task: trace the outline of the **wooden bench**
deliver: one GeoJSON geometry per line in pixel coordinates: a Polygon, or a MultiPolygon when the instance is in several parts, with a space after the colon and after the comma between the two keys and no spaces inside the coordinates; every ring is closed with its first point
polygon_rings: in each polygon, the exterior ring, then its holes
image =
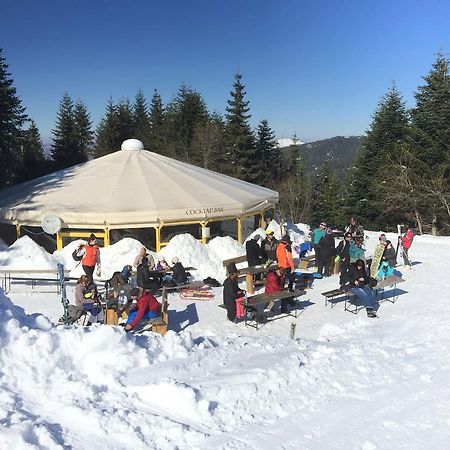
{"type": "Polygon", "coordinates": [[[224,260],[223,261],[223,267],[227,267],[230,264],[235,264],[247,262],[246,254],[241,256],[235,257],[224,260]]]}
{"type": "MultiPolygon", "coordinates": [[[[391,276],[379,281],[378,281],[377,285],[372,288],[376,296],[380,291],[382,296],[381,300],[387,300],[394,303],[398,297],[398,293],[396,296],[396,288],[397,284],[404,282],[405,280],[398,276],[391,276]],[[394,292],[391,301],[388,297],[384,298],[385,289],[393,286],[394,292]]],[[[364,307],[356,304],[354,302],[356,296],[349,290],[336,289],[334,290],[322,293],[325,298],[325,306],[334,299],[343,296],[344,298],[344,310],[355,314],[364,307]],[[353,308],[351,307],[353,304],[353,308]]],[[[334,306],[332,303],[332,307],[334,306]]]]}
{"type": "Polygon", "coordinates": [[[328,303],[330,303],[332,308],[334,305],[333,299],[334,300],[340,297],[344,297],[346,302],[354,295],[350,290],[339,289],[335,289],[330,291],[324,292],[320,295],[323,295],[325,299],[325,303],[324,306],[327,306],[328,303]]]}
{"type": "MultiPolygon", "coordinates": [[[[293,292],[283,290],[283,291],[267,294],[265,293],[253,295],[242,302],[244,308],[249,307],[255,307],[262,304],[266,304],[270,302],[273,302],[287,298],[296,298],[307,293],[303,290],[296,290],[293,292]]],[[[252,319],[245,314],[244,319],[245,326],[250,326],[258,330],[261,323],[257,315],[252,319]]],[[[298,311],[299,310],[295,309],[290,312],[285,313],[277,314],[278,317],[285,317],[290,316],[296,318],[298,317],[298,311]]],[[[264,318],[264,322],[268,322],[275,319],[270,319],[264,318]]]]}

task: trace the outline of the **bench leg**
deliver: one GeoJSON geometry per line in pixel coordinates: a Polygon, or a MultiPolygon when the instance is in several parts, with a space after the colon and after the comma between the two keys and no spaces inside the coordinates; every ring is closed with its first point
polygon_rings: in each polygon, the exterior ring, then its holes
{"type": "Polygon", "coordinates": [[[254,284],[253,275],[251,274],[246,274],[246,289],[248,294],[253,294],[254,292],[254,284]]]}

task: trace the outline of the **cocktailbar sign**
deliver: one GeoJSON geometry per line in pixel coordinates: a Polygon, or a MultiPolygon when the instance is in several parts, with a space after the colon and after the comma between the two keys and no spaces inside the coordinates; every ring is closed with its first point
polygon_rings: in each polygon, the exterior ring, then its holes
{"type": "Polygon", "coordinates": [[[223,207],[213,207],[209,208],[202,208],[186,210],[185,212],[187,216],[203,215],[208,214],[223,213],[224,210],[223,207]]]}

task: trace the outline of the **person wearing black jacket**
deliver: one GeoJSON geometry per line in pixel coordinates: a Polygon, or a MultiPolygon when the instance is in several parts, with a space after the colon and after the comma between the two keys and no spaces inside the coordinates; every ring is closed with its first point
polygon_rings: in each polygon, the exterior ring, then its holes
{"type": "Polygon", "coordinates": [[[148,290],[154,291],[158,289],[158,284],[156,280],[151,276],[149,268],[148,260],[146,256],[142,257],[142,261],[137,268],[137,285],[141,290],[141,296],[143,291],[148,290]]]}
{"type": "Polygon", "coordinates": [[[188,277],[186,271],[184,267],[179,260],[180,259],[176,256],[172,258],[172,262],[174,265],[172,268],[172,278],[174,282],[178,285],[182,285],[187,283],[188,279],[188,277]]]}
{"type": "Polygon", "coordinates": [[[370,278],[366,271],[364,260],[358,259],[356,262],[351,264],[349,270],[346,275],[345,283],[341,287],[341,289],[350,289],[361,301],[364,306],[365,306],[368,317],[377,317],[377,316],[374,310],[375,294],[370,285],[370,278]]]}
{"type": "Polygon", "coordinates": [[[260,240],[260,235],[256,235],[251,239],[246,242],[246,257],[249,267],[260,265],[262,262],[261,253],[261,249],[258,243],[259,238],[260,240]]]}
{"type": "Polygon", "coordinates": [[[332,230],[329,228],[327,228],[325,236],[322,237],[319,242],[318,273],[327,277],[331,275],[331,268],[332,260],[335,254],[335,243],[334,238],[332,235],[332,230]]]}
{"type": "Polygon", "coordinates": [[[223,284],[223,302],[226,308],[227,312],[227,319],[235,323],[237,322],[236,315],[236,300],[244,295],[242,290],[238,287],[238,274],[236,268],[232,266],[227,267],[228,276],[223,284]]]}
{"type": "Polygon", "coordinates": [[[387,240],[386,243],[385,249],[382,257],[382,261],[386,261],[388,263],[389,267],[393,267],[392,268],[396,266],[396,252],[392,245],[391,241],[387,240]]]}
{"type": "Polygon", "coordinates": [[[349,269],[350,265],[350,245],[352,238],[351,234],[347,232],[344,236],[344,238],[339,244],[336,250],[336,255],[339,256],[340,265],[341,279],[346,274],[349,269]]]}

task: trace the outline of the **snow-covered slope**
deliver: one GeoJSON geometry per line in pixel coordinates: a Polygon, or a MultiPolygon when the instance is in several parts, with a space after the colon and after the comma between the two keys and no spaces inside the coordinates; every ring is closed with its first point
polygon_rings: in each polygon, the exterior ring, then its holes
{"type": "MultiPolygon", "coordinates": [[[[139,337],[125,334],[121,328],[97,325],[86,329],[54,326],[62,308],[56,295],[14,291],[0,297],[0,448],[52,448],[257,449],[450,449],[450,389],[447,381],[450,377],[449,264],[450,239],[418,236],[410,252],[414,269],[403,274],[405,278],[397,303],[381,302],[378,319],[369,319],[362,313],[355,315],[343,311],[343,304],[325,308],[320,293],[337,286],[337,277],[316,281],[313,289],[300,299],[305,309],[297,320],[296,340],[288,338],[292,319],[286,318],[268,323],[258,331],[226,322],[221,304],[221,287],[214,290],[216,297],[210,302],[185,302],[176,295],[170,295],[170,330],[165,337],[150,333],[139,337]]],[[[214,240],[202,252],[187,238],[180,238],[164,250],[170,256],[192,245],[187,263],[200,267],[202,261],[210,261],[208,275],[220,277],[221,258],[240,253],[243,249],[225,238],[214,240]]],[[[369,233],[368,254],[377,242],[377,233],[369,233]]],[[[112,248],[104,261],[115,259],[112,248]]],[[[11,248],[0,253],[0,258],[7,258],[11,248]]],[[[116,252],[126,254],[123,242],[116,252]]],[[[27,256],[13,253],[20,262],[27,256]]]]}

